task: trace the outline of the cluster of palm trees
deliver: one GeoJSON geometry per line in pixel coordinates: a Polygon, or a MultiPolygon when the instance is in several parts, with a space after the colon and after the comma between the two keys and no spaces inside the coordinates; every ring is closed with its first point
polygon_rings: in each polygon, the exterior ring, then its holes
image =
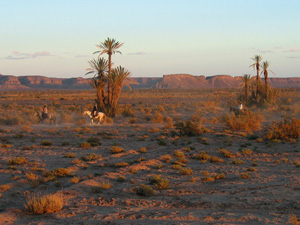
{"type": "Polygon", "coordinates": [[[99,53],[98,59],[93,59],[89,61],[90,66],[87,70],[89,71],[85,74],[94,74],[93,78],[90,81],[90,85],[95,89],[96,93],[96,97],[95,101],[97,104],[99,110],[103,112],[110,117],[114,117],[117,104],[123,85],[124,81],[130,76],[130,72],[126,69],[120,66],[112,69],[112,55],[118,53],[122,54],[118,49],[124,44],[119,42],[118,42],[114,39],[108,38],[106,40],[98,45],[96,45],[100,50],[93,53],[99,53]],[[108,60],[100,56],[106,53],[108,56],[108,60]]]}
{"type": "Polygon", "coordinates": [[[255,62],[249,66],[252,67],[256,70],[256,77],[254,81],[251,79],[251,75],[250,74],[246,74],[242,77],[243,81],[244,95],[244,100],[247,105],[251,99],[252,101],[253,102],[260,103],[263,101],[269,100],[270,88],[269,89],[268,78],[269,72],[274,72],[269,69],[270,63],[267,61],[261,62],[263,58],[261,55],[256,55],[251,59],[255,62]],[[249,96],[249,91],[251,86],[252,88],[252,94],[253,95],[249,96]],[[264,85],[260,77],[262,74],[264,78],[264,85]]]}

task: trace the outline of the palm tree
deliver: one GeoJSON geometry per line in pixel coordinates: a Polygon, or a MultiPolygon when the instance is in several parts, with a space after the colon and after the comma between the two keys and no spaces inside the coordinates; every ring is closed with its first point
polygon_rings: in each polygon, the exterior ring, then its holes
{"type": "Polygon", "coordinates": [[[90,80],[90,84],[96,91],[97,98],[96,102],[99,110],[104,111],[105,111],[105,86],[107,82],[107,75],[106,75],[108,67],[108,61],[105,59],[101,57],[96,60],[94,59],[90,61],[89,60],[90,68],[87,69],[88,72],[84,75],[93,74],[94,74],[94,77],[90,80]]]}
{"type": "Polygon", "coordinates": [[[275,73],[271,70],[269,70],[269,65],[271,64],[267,61],[265,61],[264,63],[263,61],[262,68],[262,72],[260,72],[264,74],[265,86],[266,97],[268,98],[268,93],[269,89],[268,84],[268,75],[269,71],[273,73],[273,74],[275,73]]]}
{"type": "MultiPolygon", "coordinates": [[[[121,47],[124,44],[118,42],[114,39],[107,38],[103,43],[100,43],[100,45],[95,45],[101,50],[93,53],[100,53],[99,56],[103,54],[108,54],[108,59],[109,65],[108,70],[109,68],[108,74],[109,78],[111,76],[112,66],[112,62],[111,60],[112,54],[118,53],[123,54],[119,51],[116,50],[121,47]]],[[[112,85],[108,79],[108,97],[107,101],[110,102],[111,102],[112,96],[112,85]]]]}
{"type": "Polygon", "coordinates": [[[128,78],[131,74],[128,70],[120,66],[118,67],[113,69],[110,77],[109,75],[108,78],[112,85],[112,89],[111,108],[111,114],[113,118],[115,115],[115,111],[119,97],[120,94],[123,86],[124,81],[128,78]]]}
{"type": "Polygon", "coordinates": [[[242,78],[243,84],[242,84],[244,89],[244,93],[245,103],[248,104],[249,94],[249,87],[251,79],[251,78],[250,74],[245,74],[242,78]]]}
{"type": "Polygon", "coordinates": [[[252,67],[255,69],[256,69],[257,74],[256,77],[256,94],[258,97],[259,91],[259,80],[260,76],[259,78],[260,64],[261,59],[262,61],[262,56],[258,55],[256,55],[251,59],[255,61],[254,62],[252,65],[249,66],[252,67]]]}

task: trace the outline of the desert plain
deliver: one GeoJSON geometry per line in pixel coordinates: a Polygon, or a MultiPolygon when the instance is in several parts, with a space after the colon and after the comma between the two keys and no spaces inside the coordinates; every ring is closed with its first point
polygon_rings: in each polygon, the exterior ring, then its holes
{"type": "Polygon", "coordinates": [[[260,106],[250,106],[246,109],[257,115],[247,126],[233,126],[230,122],[238,120],[238,116],[228,110],[238,105],[236,89],[215,89],[211,90],[142,90],[126,91],[121,94],[116,118],[108,118],[100,125],[91,125],[89,118],[83,116],[83,111],[93,107],[94,91],[16,91],[0,92],[0,224],[181,224],[239,224],[243,225],[276,224],[298,224],[295,218],[300,217],[300,147],[298,138],[271,138],[270,132],[274,129],[273,123],[292,119],[299,120],[300,104],[299,89],[279,89],[277,103],[260,106]],[[48,195],[58,196],[63,208],[52,213],[34,213],[28,205],[33,198],[48,195]],[[33,114],[41,109],[43,104],[47,104],[50,112],[57,117],[56,124],[49,125],[48,120],[41,124],[33,114]],[[187,120],[197,127],[187,125],[187,120]]]}

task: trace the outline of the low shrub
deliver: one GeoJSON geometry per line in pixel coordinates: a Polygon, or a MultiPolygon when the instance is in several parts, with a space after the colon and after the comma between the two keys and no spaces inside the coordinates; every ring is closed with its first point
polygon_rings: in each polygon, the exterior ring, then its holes
{"type": "Polygon", "coordinates": [[[248,133],[249,133],[255,130],[259,130],[261,127],[261,122],[263,121],[263,117],[260,113],[256,113],[249,111],[246,112],[240,115],[231,114],[227,114],[224,119],[225,122],[227,127],[232,130],[235,131],[244,131],[248,133]]]}
{"type": "Polygon", "coordinates": [[[225,149],[220,149],[220,153],[222,153],[225,158],[232,158],[236,156],[231,152],[225,149]]]}
{"type": "Polygon", "coordinates": [[[45,146],[51,146],[53,143],[51,141],[47,140],[42,140],[40,144],[40,145],[45,146]]]}
{"type": "Polygon", "coordinates": [[[26,158],[24,157],[15,157],[15,158],[8,160],[8,164],[11,165],[20,165],[24,164],[28,162],[26,158]]]}
{"type": "Polygon", "coordinates": [[[110,151],[112,154],[116,154],[119,153],[124,152],[124,148],[121,147],[117,145],[114,145],[116,146],[112,146],[110,149],[110,151]]]}
{"type": "Polygon", "coordinates": [[[81,159],[83,161],[90,161],[99,159],[103,156],[99,155],[96,155],[95,153],[92,153],[88,154],[86,156],[82,156],[81,159]]]}
{"type": "Polygon", "coordinates": [[[300,137],[300,119],[289,119],[291,120],[286,119],[280,122],[273,122],[273,123],[268,130],[268,132],[266,136],[267,139],[286,139],[286,140],[300,137]]]}
{"type": "Polygon", "coordinates": [[[185,168],[180,168],[179,172],[181,173],[179,174],[186,175],[192,175],[193,173],[193,172],[192,168],[187,167],[185,168]]]}
{"type": "Polygon", "coordinates": [[[151,186],[142,184],[137,188],[136,193],[139,195],[141,195],[145,197],[150,197],[154,195],[154,191],[151,186]]]}
{"type": "Polygon", "coordinates": [[[110,189],[112,186],[113,185],[109,182],[104,182],[100,183],[96,186],[92,187],[92,191],[96,193],[100,193],[104,190],[110,189]]]}
{"type": "Polygon", "coordinates": [[[57,168],[59,169],[55,169],[54,172],[53,170],[51,174],[55,176],[57,176],[62,177],[67,175],[71,172],[66,168],[57,168]]]}
{"type": "Polygon", "coordinates": [[[175,123],[175,128],[179,130],[179,134],[182,136],[186,135],[189,136],[193,136],[203,134],[205,132],[205,128],[201,126],[201,124],[197,122],[192,122],[194,121],[188,120],[190,121],[180,122],[175,123]]]}
{"type": "Polygon", "coordinates": [[[241,179],[245,179],[250,178],[250,175],[247,173],[242,173],[240,177],[241,179]]]}
{"type": "Polygon", "coordinates": [[[101,145],[100,139],[97,137],[91,137],[87,139],[86,142],[90,144],[92,146],[97,146],[101,145]]]}
{"type": "Polygon", "coordinates": [[[26,211],[36,214],[54,213],[60,211],[63,207],[64,201],[63,203],[63,198],[61,195],[55,194],[50,194],[46,195],[41,195],[43,196],[37,195],[33,195],[28,197],[26,201],[25,206],[26,211]]]}

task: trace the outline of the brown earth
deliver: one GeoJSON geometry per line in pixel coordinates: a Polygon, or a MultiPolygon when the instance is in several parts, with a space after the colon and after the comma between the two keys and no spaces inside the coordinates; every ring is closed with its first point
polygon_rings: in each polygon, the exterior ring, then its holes
{"type": "MultiPolygon", "coordinates": [[[[196,114],[205,118],[202,123],[210,132],[190,137],[179,135],[176,130],[161,123],[147,122],[139,111],[133,118],[119,115],[114,119],[114,123],[97,126],[60,123],[55,126],[44,124],[34,124],[30,126],[1,126],[0,135],[0,193],[0,224],[205,224],[239,224],[244,225],[281,224],[291,224],[289,215],[294,214],[299,217],[300,202],[299,197],[300,184],[299,167],[295,166],[295,162],[300,161],[299,152],[299,139],[294,142],[266,141],[253,138],[244,132],[230,132],[222,122],[221,117],[228,112],[224,104],[213,103],[196,105],[196,101],[182,104],[176,108],[175,102],[169,105],[161,103],[165,110],[161,110],[163,115],[171,118],[185,120],[196,114]],[[62,211],[53,214],[33,215],[25,210],[26,197],[35,194],[61,193],[65,202],[62,211]],[[70,175],[58,177],[51,181],[43,181],[45,171],[52,171],[59,168],[68,168],[70,175]],[[160,190],[150,183],[150,179],[154,174],[170,180],[170,188],[160,190]],[[150,185],[155,191],[154,196],[145,197],[135,194],[140,184],[150,185]],[[202,161],[194,157],[204,150],[209,155],[221,158],[223,162],[202,161]],[[79,147],[91,137],[98,137],[102,145],[89,147],[79,147]],[[112,183],[112,188],[96,193],[93,188],[103,182],[112,183]],[[9,160],[17,157],[24,157],[29,161],[22,165],[8,165],[9,160]],[[181,163],[183,168],[192,168],[192,175],[183,175],[173,166],[181,163]],[[125,149],[123,153],[112,154],[109,148],[117,144],[125,149]],[[225,158],[220,152],[220,148],[233,152],[234,158],[225,158]],[[205,182],[206,177],[213,177],[223,173],[226,177],[209,182],[205,182]],[[102,157],[89,161],[81,160],[90,153],[102,157]],[[181,159],[176,156],[176,149],[185,155],[181,159]],[[170,162],[166,162],[163,158],[166,154],[171,156],[170,162]],[[115,165],[121,162],[127,162],[127,166],[119,167],[115,165]],[[77,184],[70,181],[74,176],[80,179],[77,184]],[[76,158],[64,158],[69,153],[73,153],[76,158]],[[46,140],[53,144],[49,146],[41,145],[46,140]],[[236,159],[242,160],[242,164],[232,164],[236,159]],[[124,182],[117,181],[120,176],[126,177],[124,182]],[[146,152],[140,151],[145,146],[146,152]],[[250,175],[244,179],[245,174],[250,175]]],[[[259,137],[263,137],[268,126],[274,121],[281,119],[282,111],[268,108],[262,111],[265,118],[262,129],[253,133],[259,137]]],[[[297,113],[298,106],[294,104],[287,113],[297,113]]]]}

